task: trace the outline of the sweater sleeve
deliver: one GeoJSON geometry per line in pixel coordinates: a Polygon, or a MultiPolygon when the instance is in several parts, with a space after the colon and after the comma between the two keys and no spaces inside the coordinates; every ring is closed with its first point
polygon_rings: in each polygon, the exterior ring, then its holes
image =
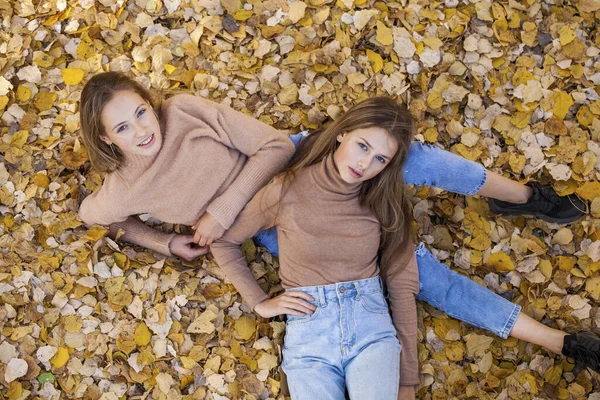
{"type": "Polygon", "coordinates": [[[258,190],[285,167],[293,155],[295,147],[285,132],[276,129],[252,117],[237,111],[225,105],[219,104],[197,96],[181,95],[177,104],[186,113],[203,121],[210,126],[215,139],[230,148],[238,151],[248,157],[247,161],[237,177],[225,191],[208,205],[207,210],[224,228],[229,228],[240,211],[258,190]]]}
{"type": "Polygon", "coordinates": [[[391,267],[382,272],[382,276],[388,290],[393,323],[396,327],[398,338],[402,347],[402,352],[400,366],[400,385],[415,385],[420,383],[417,344],[417,321],[416,298],[420,288],[417,263],[412,242],[409,241],[404,251],[400,254],[391,267]],[[399,267],[402,271],[396,272],[399,267]]]}
{"type": "Polygon", "coordinates": [[[119,239],[141,246],[168,256],[172,256],[169,248],[169,244],[175,234],[169,234],[161,232],[150,227],[133,217],[125,215],[121,215],[119,205],[111,201],[114,197],[109,195],[107,186],[113,187],[108,183],[84,199],[81,204],[78,213],[80,218],[88,227],[95,224],[109,226],[109,236],[115,238],[120,228],[125,232],[119,239]]]}
{"type": "Polygon", "coordinates": [[[244,299],[252,308],[269,297],[258,284],[247,264],[241,249],[241,244],[261,230],[274,226],[281,192],[281,186],[278,182],[274,181],[259,191],[240,213],[231,228],[219,239],[210,246],[211,251],[219,265],[244,299]]]}

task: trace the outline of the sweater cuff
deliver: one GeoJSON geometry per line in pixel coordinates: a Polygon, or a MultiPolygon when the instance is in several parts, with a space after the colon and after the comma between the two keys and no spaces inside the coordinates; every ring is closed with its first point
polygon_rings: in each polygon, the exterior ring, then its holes
{"type": "Polygon", "coordinates": [[[241,211],[257,192],[267,183],[268,173],[255,165],[255,163],[248,161],[246,165],[232,186],[228,190],[215,200],[208,206],[206,211],[218,221],[224,229],[229,229],[241,211]]]}

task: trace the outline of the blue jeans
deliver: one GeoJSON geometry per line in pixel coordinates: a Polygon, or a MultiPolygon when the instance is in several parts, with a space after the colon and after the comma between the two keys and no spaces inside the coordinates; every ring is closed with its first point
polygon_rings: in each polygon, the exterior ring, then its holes
{"type": "MultiPolygon", "coordinates": [[[[441,263],[421,244],[416,251],[421,289],[417,298],[455,318],[490,331],[503,338],[507,338],[514,325],[521,308],[488,289],[484,288],[471,280],[449,269],[445,264],[441,263]]],[[[469,195],[477,193],[485,183],[488,174],[483,166],[436,147],[414,142],[410,148],[404,171],[405,183],[438,187],[453,192],[469,195]]],[[[264,247],[274,255],[278,256],[277,231],[273,228],[258,233],[254,239],[257,245],[264,247]]],[[[295,134],[292,140],[298,144],[302,138],[295,134]]]]}
{"type": "Polygon", "coordinates": [[[344,400],[346,388],[351,400],[373,399],[396,400],[399,386],[399,367],[401,347],[396,336],[396,331],[391,319],[379,276],[368,279],[321,286],[300,287],[287,290],[299,290],[310,294],[315,300],[316,311],[309,315],[300,317],[288,315],[283,348],[282,368],[286,374],[292,400],[344,400]]]}

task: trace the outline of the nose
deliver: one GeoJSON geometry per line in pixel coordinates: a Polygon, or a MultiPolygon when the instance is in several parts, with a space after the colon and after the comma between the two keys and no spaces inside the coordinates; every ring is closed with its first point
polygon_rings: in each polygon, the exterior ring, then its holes
{"type": "Polygon", "coordinates": [[[367,168],[370,162],[367,155],[363,157],[359,158],[357,165],[361,170],[363,170],[367,168]]]}
{"type": "Polygon", "coordinates": [[[135,124],[134,128],[135,136],[137,137],[141,137],[145,135],[147,131],[145,126],[141,124],[139,122],[135,124]]]}

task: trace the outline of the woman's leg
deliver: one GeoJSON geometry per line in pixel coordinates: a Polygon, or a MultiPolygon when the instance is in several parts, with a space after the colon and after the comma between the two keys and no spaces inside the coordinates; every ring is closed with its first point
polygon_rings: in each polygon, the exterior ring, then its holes
{"type": "Polygon", "coordinates": [[[528,215],[543,219],[550,222],[561,223],[574,222],[586,213],[586,204],[574,195],[560,196],[550,187],[543,187],[536,183],[522,184],[485,169],[482,165],[431,145],[424,145],[419,142],[413,142],[410,147],[407,161],[404,168],[404,180],[407,185],[421,185],[440,188],[448,191],[465,195],[477,194],[489,198],[490,208],[493,212],[508,215],[528,215]]]}
{"type": "Polygon", "coordinates": [[[466,322],[470,324],[490,331],[503,338],[507,338],[513,328],[521,310],[520,306],[513,303],[464,276],[453,271],[436,259],[421,242],[416,251],[416,257],[419,270],[420,290],[417,299],[425,302],[455,318],[466,322]]]}
{"type": "Polygon", "coordinates": [[[600,338],[590,332],[582,332],[571,334],[549,327],[535,320],[522,312],[519,306],[512,303],[495,293],[456,273],[440,262],[421,244],[416,251],[421,288],[417,298],[425,302],[455,318],[487,330],[503,338],[510,336],[541,346],[556,353],[573,358],[584,365],[600,372],[600,338]]]}

